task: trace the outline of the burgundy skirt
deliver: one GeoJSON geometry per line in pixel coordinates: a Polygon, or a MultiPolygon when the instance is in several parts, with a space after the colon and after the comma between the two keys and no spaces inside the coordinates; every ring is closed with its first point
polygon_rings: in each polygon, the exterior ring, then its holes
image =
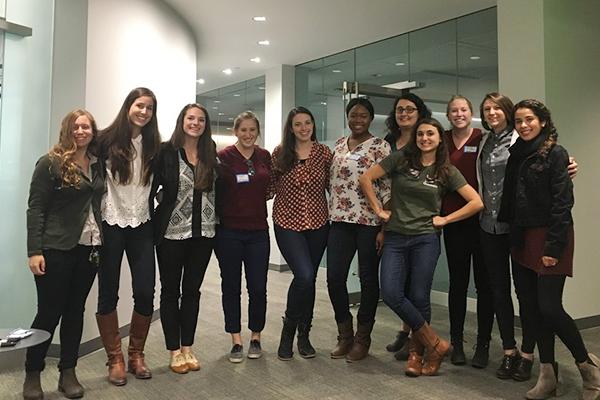
{"type": "Polygon", "coordinates": [[[574,230],[572,224],[568,231],[568,235],[567,244],[560,257],[557,265],[550,267],[545,267],[542,262],[542,256],[544,256],[544,248],[548,227],[540,227],[524,229],[524,245],[519,248],[512,247],[511,254],[515,261],[525,267],[534,271],[539,275],[566,275],[572,278],[573,274],[574,238],[574,230]]]}

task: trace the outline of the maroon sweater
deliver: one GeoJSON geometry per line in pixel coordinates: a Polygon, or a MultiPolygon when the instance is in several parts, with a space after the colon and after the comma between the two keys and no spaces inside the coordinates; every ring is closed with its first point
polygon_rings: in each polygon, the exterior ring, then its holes
{"type": "MultiPolygon", "coordinates": [[[[482,138],[482,132],[475,127],[470,137],[462,148],[456,149],[450,130],[445,132],[445,138],[448,144],[449,158],[450,163],[456,167],[462,174],[469,184],[477,191],[478,187],[476,172],[476,166],[478,151],[478,147],[482,138]]],[[[458,192],[451,192],[444,197],[442,203],[442,215],[447,215],[463,207],[467,203],[458,192]]]]}
{"type": "Polygon", "coordinates": [[[257,146],[248,162],[235,146],[231,145],[220,151],[218,157],[221,163],[221,175],[223,191],[222,198],[223,204],[220,223],[224,228],[244,230],[257,230],[268,229],[266,201],[269,195],[271,179],[271,157],[268,151],[257,146]],[[253,167],[254,175],[249,174],[253,167]]]}

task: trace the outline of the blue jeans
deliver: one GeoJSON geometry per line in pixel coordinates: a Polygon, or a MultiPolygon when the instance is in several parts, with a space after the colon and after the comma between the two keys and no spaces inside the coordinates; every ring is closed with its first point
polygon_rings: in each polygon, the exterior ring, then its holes
{"type": "Polygon", "coordinates": [[[225,318],[225,331],[229,333],[239,333],[241,329],[241,270],[243,261],[249,301],[248,310],[248,328],[253,332],[262,332],[265,323],[267,300],[267,277],[270,246],[270,242],[268,230],[242,230],[219,227],[216,234],[215,251],[221,272],[222,302],[225,318]]]}
{"type": "Polygon", "coordinates": [[[413,331],[420,329],[426,322],[430,323],[431,315],[430,293],[435,270],[440,253],[440,239],[437,233],[414,235],[404,235],[386,230],[381,264],[380,279],[383,300],[398,316],[410,326],[413,331]],[[407,287],[407,278],[410,280],[407,287]]]}
{"type": "Polygon", "coordinates": [[[295,322],[308,323],[312,320],[315,297],[315,282],[318,270],[327,242],[329,222],[316,230],[295,231],[286,229],[274,224],[275,237],[279,248],[294,276],[289,288],[287,297],[286,318],[295,322]]]}

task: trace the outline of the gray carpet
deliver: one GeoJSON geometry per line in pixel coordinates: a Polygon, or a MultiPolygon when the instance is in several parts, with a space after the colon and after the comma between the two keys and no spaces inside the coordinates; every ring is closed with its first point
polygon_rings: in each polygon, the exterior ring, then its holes
{"type": "MultiPolygon", "coordinates": [[[[463,400],[468,399],[522,399],[523,395],[534,382],[502,381],[494,377],[494,371],[501,357],[501,347],[496,327],[491,348],[492,363],[486,370],[477,370],[469,366],[456,367],[445,361],[438,377],[407,378],[403,373],[404,363],[395,361],[384,347],[393,338],[399,325],[397,317],[384,305],[380,304],[375,325],[370,356],[361,362],[349,364],[344,360],[331,360],[328,355],[335,342],[336,330],[325,282],[325,271],[321,270],[318,278],[316,307],[311,339],[318,353],[315,359],[305,360],[296,355],[291,362],[278,361],[276,354],[287,290],[291,277],[290,273],[269,272],[267,325],[263,333],[262,341],[264,356],[257,360],[246,359],[242,364],[231,364],[226,358],[231,345],[229,336],[223,332],[224,323],[220,301],[220,280],[216,264],[213,257],[202,288],[201,308],[194,351],[202,363],[202,370],[184,375],[173,374],[168,368],[169,355],[165,349],[160,320],[153,323],[146,347],[146,359],[153,372],[153,379],[144,381],[130,377],[126,387],[114,387],[106,381],[105,353],[100,350],[80,359],[77,370],[80,380],[86,389],[85,398],[92,399],[361,399],[463,400]]],[[[563,399],[577,399],[581,394],[581,380],[570,355],[561,342],[557,340],[557,358],[560,364],[563,399]]],[[[23,370],[0,370],[0,399],[21,399],[23,370]]],[[[56,391],[58,375],[56,359],[48,359],[42,383],[46,393],[45,399],[62,399],[62,395],[56,391]]],[[[446,336],[448,329],[447,308],[434,305],[433,312],[433,327],[446,336]]],[[[600,327],[582,331],[589,350],[600,354],[600,327]]],[[[468,314],[465,336],[465,350],[469,358],[475,338],[475,314],[468,314]]],[[[249,339],[249,331],[243,333],[246,344],[249,339]]],[[[11,357],[24,357],[20,354],[11,357]]]]}

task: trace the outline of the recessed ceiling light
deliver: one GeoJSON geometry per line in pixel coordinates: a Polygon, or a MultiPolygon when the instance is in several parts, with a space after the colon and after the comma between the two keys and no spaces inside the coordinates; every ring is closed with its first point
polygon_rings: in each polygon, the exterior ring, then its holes
{"type": "Polygon", "coordinates": [[[327,106],[327,102],[323,101],[321,102],[320,103],[320,104],[325,106],[326,104],[327,106]]]}
{"type": "Polygon", "coordinates": [[[475,55],[473,56],[468,57],[472,60],[478,60],[482,57],[475,55]]]}
{"type": "Polygon", "coordinates": [[[265,87],[263,86],[258,86],[257,88],[260,90],[265,90],[265,87]]]}
{"type": "Polygon", "coordinates": [[[222,101],[219,100],[215,100],[212,102],[216,103],[220,103],[222,101]]]}
{"type": "Polygon", "coordinates": [[[268,40],[262,40],[257,42],[259,45],[266,46],[270,45],[270,41],[268,40]]]}
{"type": "Polygon", "coordinates": [[[337,73],[341,73],[342,71],[338,69],[335,69],[330,72],[337,73]]]}
{"type": "Polygon", "coordinates": [[[258,22],[264,22],[266,21],[266,17],[264,16],[254,16],[253,19],[253,21],[258,22]]]}
{"type": "Polygon", "coordinates": [[[218,107],[215,106],[211,108],[214,110],[218,110],[218,107]]]}
{"type": "Polygon", "coordinates": [[[205,84],[205,79],[201,78],[197,80],[197,83],[200,84],[205,84]]]}
{"type": "Polygon", "coordinates": [[[395,65],[398,66],[403,66],[406,64],[403,62],[396,62],[395,65]]]}
{"type": "Polygon", "coordinates": [[[219,112],[218,115],[221,116],[226,115],[222,112],[219,112]]]}
{"type": "Polygon", "coordinates": [[[227,75],[231,75],[233,71],[232,70],[231,68],[227,68],[221,71],[223,72],[223,73],[227,75]]]}
{"type": "Polygon", "coordinates": [[[251,58],[250,61],[256,63],[260,63],[261,60],[260,57],[253,57],[255,58],[251,58]]]}
{"type": "Polygon", "coordinates": [[[238,93],[233,94],[234,97],[238,97],[242,96],[238,93]]]}

